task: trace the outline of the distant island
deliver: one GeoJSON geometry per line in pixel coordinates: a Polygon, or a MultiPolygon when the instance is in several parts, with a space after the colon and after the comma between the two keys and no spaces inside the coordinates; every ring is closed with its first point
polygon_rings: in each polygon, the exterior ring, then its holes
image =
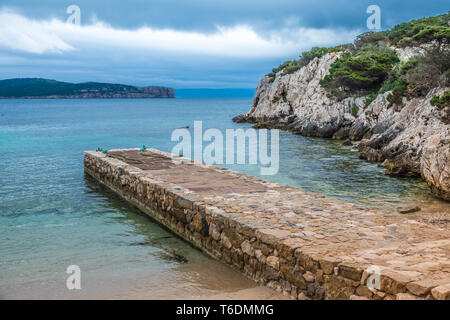
{"type": "Polygon", "coordinates": [[[166,87],[156,86],[151,86],[141,87],[119,84],[101,83],[95,82],[75,83],[71,83],[39,78],[19,78],[13,79],[0,80],[0,99],[17,98],[51,98],[55,99],[60,98],[71,98],[75,99],[90,98],[175,98],[175,89],[166,87]]]}

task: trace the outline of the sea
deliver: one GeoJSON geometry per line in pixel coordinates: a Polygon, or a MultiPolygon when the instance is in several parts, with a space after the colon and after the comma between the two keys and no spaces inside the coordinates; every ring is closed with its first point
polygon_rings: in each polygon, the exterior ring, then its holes
{"type": "MultiPolygon", "coordinates": [[[[83,154],[84,150],[149,147],[170,152],[177,142],[171,140],[172,133],[178,128],[188,127],[191,131],[195,121],[202,121],[203,129],[247,129],[252,125],[233,123],[231,119],[237,114],[248,111],[252,103],[251,98],[199,98],[194,96],[174,99],[28,99],[0,100],[0,299],[130,299],[194,299],[235,292],[256,287],[253,282],[196,249],[174,235],[84,173],[83,154]],[[79,266],[81,277],[81,289],[67,289],[68,266],[79,266]]],[[[449,205],[436,199],[422,180],[385,176],[383,168],[358,158],[357,148],[343,146],[341,141],[305,137],[280,131],[279,136],[279,170],[277,174],[263,178],[314,192],[372,209],[395,212],[398,207],[416,204],[436,210],[449,210],[449,205]]],[[[221,165],[234,170],[257,176],[261,175],[259,165],[221,165]]]]}

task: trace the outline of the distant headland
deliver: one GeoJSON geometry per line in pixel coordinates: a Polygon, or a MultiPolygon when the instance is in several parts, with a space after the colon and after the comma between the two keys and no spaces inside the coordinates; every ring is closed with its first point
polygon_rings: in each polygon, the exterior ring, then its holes
{"type": "Polygon", "coordinates": [[[0,80],[0,99],[15,98],[71,98],[75,99],[90,98],[175,98],[175,89],[166,87],[156,86],[152,86],[140,87],[120,84],[102,83],[95,82],[75,83],[62,82],[54,80],[39,78],[18,78],[12,79],[0,80]]]}

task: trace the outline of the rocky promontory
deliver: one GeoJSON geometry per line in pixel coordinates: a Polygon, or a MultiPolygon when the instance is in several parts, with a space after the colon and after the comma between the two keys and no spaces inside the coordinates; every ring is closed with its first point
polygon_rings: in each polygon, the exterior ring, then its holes
{"type": "Polygon", "coordinates": [[[152,86],[140,87],[120,84],[102,83],[95,82],[75,83],[62,82],[54,80],[35,78],[20,78],[18,79],[12,79],[0,80],[0,98],[14,98],[35,99],[39,98],[54,99],[62,99],[67,98],[74,99],[97,98],[174,98],[176,89],[158,86],[152,86]]]}
{"type": "Polygon", "coordinates": [[[353,45],[329,49],[314,49],[296,61],[289,61],[261,79],[257,87],[252,107],[248,113],[235,117],[233,121],[254,123],[256,128],[278,128],[297,134],[309,136],[357,141],[360,156],[368,161],[381,162],[388,174],[401,176],[422,177],[437,196],[450,201],[450,127],[448,38],[450,28],[443,26],[445,39],[426,39],[422,41],[391,40],[397,28],[384,34],[372,33],[361,35],[353,45]]]}

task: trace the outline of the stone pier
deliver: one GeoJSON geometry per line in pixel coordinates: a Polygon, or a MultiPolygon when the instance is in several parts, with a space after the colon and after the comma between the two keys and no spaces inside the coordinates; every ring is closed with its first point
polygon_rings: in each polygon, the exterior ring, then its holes
{"type": "Polygon", "coordinates": [[[172,159],[169,154],[156,150],[127,149],[104,152],[88,151],[84,154],[85,171],[170,230],[206,253],[241,272],[256,281],[300,299],[450,299],[450,230],[412,220],[397,213],[373,211],[305,191],[213,166],[196,163],[188,159],[178,158],[172,159]]]}

